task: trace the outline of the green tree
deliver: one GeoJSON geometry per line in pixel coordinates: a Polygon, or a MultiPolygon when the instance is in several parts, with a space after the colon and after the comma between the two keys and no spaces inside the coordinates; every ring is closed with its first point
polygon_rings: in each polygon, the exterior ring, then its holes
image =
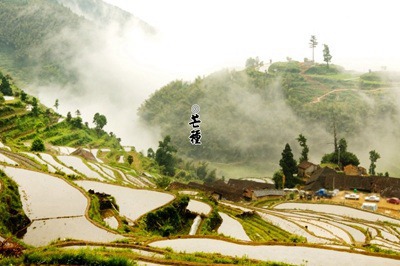
{"type": "Polygon", "coordinates": [[[318,44],[317,40],[315,36],[316,35],[311,35],[311,38],[309,43],[310,47],[311,49],[312,47],[312,62],[314,62],[314,49],[318,44]]]}
{"type": "Polygon", "coordinates": [[[151,148],[150,147],[147,151],[147,157],[150,158],[155,158],[155,153],[153,149],[151,148]]]}
{"type": "Polygon", "coordinates": [[[57,110],[58,110],[59,104],[59,100],[57,99],[56,98],[54,106],[56,109],[57,110]]]}
{"type": "Polygon", "coordinates": [[[9,82],[7,78],[4,75],[2,78],[2,82],[0,86],[0,91],[3,95],[8,96],[13,96],[13,92],[9,82]]]}
{"type": "Polygon", "coordinates": [[[329,163],[338,164],[339,167],[349,165],[349,164],[357,166],[360,164],[359,160],[356,155],[352,153],[347,151],[347,141],[343,138],[341,138],[338,143],[338,147],[334,152],[329,154],[325,154],[322,158],[321,163],[329,163]]]}
{"type": "Polygon", "coordinates": [[[78,117],[70,119],[70,124],[75,128],[82,128],[82,121],[81,117],[78,117]]]}
{"type": "Polygon", "coordinates": [[[215,181],[216,179],[216,169],[214,169],[210,171],[207,175],[204,181],[206,182],[204,183],[211,183],[215,181]]]}
{"type": "Polygon", "coordinates": [[[77,109],[75,113],[77,117],[81,116],[81,113],[79,109],[78,110],[77,109]]]}
{"type": "Polygon", "coordinates": [[[328,69],[329,68],[329,64],[332,58],[328,45],[324,44],[323,55],[324,60],[327,64],[328,69]]]}
{"type": "Polygon", "coordinates": [[[132,155],[128,155],[127,160],[130,166],[133,162],[133,156],[132,155]]]}
{"type": "Polygon", "coordinates": [[[297,163],[295,159],[293,158],[293,154],[290,145],[287,143],[282,153],[282,158],[279,163],[282,169],[282,171],[285,177],[285,186],[289,188],[291,188],[295,186],[295,185],[299,183],[297,179],[297,178],[294,177],[294,174],[297,173],[297,163]]]}
{"type": "Polygon", "coordinates": [[[254,69],[259,70],[259,68],[263,66],[263,62],[259,60],[259,58],[258,57],[254,58],[251,57],[246,60],[246,66],[245,64],[246,69],[254,69]]]}
{"type": "Polygon", "coordinates": [[[96,130],[100,130],[104,128],[103,127],[107,124],[107,120],[105,116],[98,113],[97,113],[94,115],[93,122],[96,126],[96,130]]]}
{"type": "Polygon", "coordinates": [[[21,101],[24,102],[27,100],[27,95],[22,89],[20,96],[21,101]]]}
{"type": "Polygon", "coordinates": [[[40,152],[45,151],[45,146],[42,140],[40,139],[35,139],[32,143],[31,147],[31,151],[35,151],[40,152]]]}
{"type": "Polygon", "coordinates": [[[299,143],[299,145],[303,148],[301,154],[301,156],[299,160],[300,163],[304,161],[308,161],[308,155],[309,149],[306,142],[307,142],[307,140],[301,133],[297,139],[296,139],[299,143]]]}
{"type": "Polygon", "coordinates": [[[375,150],[371,150],[369,153],[369,158],[371,162],[369,169],[369,174],[371,175],[375,175],[376,161],[381,158],[379,152],[378,154],[375,150]]]}
{"type": "Polygon", "coordinates": [[[31,114],[32,112],[33,116],[38,116],[39,112],[38,102],[36,97],[34,97],[32,101],[32,109],[31,114]]]}
{"type": "Polygon", "coordinates": [[[72,117],[71,112],[68,112],[67,114],[66,121],[69,122],[71,121],[72,117]]]}
{"type": "Polygon", "coordinates": [[[275,188],[278,189],[283,189],[283,174],[282,170],[279,170],[274,173],[273,178],[272,178],[275,184],[275,188]]]}
{"type": "Polygon", "coordinates": [[[174,157],[174,153],[178,151],[177,150],[171,143],[171,138],[168,134],[164,139],[163,141],[159,141],[159,147],[156,152],[155,157],[156,162],[162,167],[162,171],[164,175],[174,176],[175,172],[175,167],[176,161],[174,157]]]}

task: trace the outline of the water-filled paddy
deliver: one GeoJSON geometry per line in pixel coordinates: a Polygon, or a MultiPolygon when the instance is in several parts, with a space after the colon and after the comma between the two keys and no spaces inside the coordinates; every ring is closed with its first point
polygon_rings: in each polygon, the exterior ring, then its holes
{"type": "Polygon", "coordinates": [[[68,175],[77,175],[77,173],[59,163],[50,155],[45,153],[40,153],[41,156],[43,160],[55,167],[57,169],[63,172],[68,175]]]}
{"type": "Polygon", "coordinates": [[[120,214],[132,220],[136,220],[137,219],[144,214],[164,205],[171,201],[175,197],[170,194],[155,191],[140,189],[135,189],[114,185],[91,181],[75,181],[75,183],[87,190],[93,189],[96,192],[101,192],[109,194],[113,196],[116,200],[116,202],[119,206],[119,210],[120,214]]]}
{"type": "Polygon", "coordinates": [[[96,178],[102,180],[103,178],[100,174],[94,171],[87,166],[82,160],[82,159],[75,156],[57,156],[58,159],[64,164],[75,169],[87,177],[92,178],[96,178]]]}
{"type": "Polygon", "coordinates": [[[85,213],[88,202],[87,198],[76,188],[72,186],[62,179],[46,174],[18,168],[10,167],[2,167],[5,173],[18,184],[24,211],[32,221],[23,237],[23,241],[31,245],[37,246],[46,245],[55,240],[60,239],[71,238],[81,240],[108,242],[123,238],[122,237],[97,227],[85,218],[85,213]]]}
{"type": "Polygon", "coordinates": [[[187,252],[191,253],[196,252],[219,253],[224,255],[240,257],[245,256],[249,258],[267,261],[276,261],[300,265],[314,266],[315,265],[333,266],[342,265],[373,265],[398,266],[400,261],[393,259],[369,256],[361,254],[349,253],[344,251],[340,251],[324,249],[296,246],[276,246],[272,245],[268,246],[256,246],[236,244],[225,241],[212,239],[178,239],[158,241],[151,243],[150,246],[164,248],[169,247],[178,252],[187,252]]]}
{"type": "Polygon", "coordinates": [[[18,184],[24,211],[30,219],[35,219],[61,217],[69,216],[84,215],[87,204],[88,204],[87,199],[80,191],[61,179],[50,175],[33,171],[11,167],[4,167],[4,172],[18,184]]]}
{"type": "Polygon", "coordinates": [[[236,220],[232,218],[228,215],[224,213],[220,212],[219,213],[219,214],[223,220],[223,221],[219,228],[218,229],[218,233],[235,238],[241,240],[247,241],[251,241],[251,240],[248,236],[243,228],[243,226],[236,220]]]}
{"type": "Polygon", "coordinates": [[[119,239],[123,239],[123,237],[100,228],[88,221],[83,215],[79,217],[44,220],[34,221],[28,228],[27,233],[24,235],[22,240],[26,243],[35,246],[41,246],[46,245],[55,240],[73,239],[97,242],[111,242],[119,239]]]}
{"type": "Polygon", "coordinates": [[[211,210],[211,206],[207,204],[196,200],[190,199],[188,206],[187,205],[187,210],[188,210],[195,213],[200,214],[205,214],[205,215],[209,214],[211,210]]]}
{"type": "Polygon", "coordinates": [[[274,207],[279,210],[285,209],[310,210],[318,212],[333,214],[350,217],[353,218],[366,220],[371,221],[385,221],[393,223],[400,224],[400,220],[395,219],[381,215],[348,207],[335,205],[325,204],[300,203],[283,203],[274,207]]]}

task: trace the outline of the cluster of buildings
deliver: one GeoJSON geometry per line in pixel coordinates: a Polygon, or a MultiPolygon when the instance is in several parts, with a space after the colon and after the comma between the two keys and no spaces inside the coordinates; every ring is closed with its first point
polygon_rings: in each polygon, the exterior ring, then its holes
{"type": "MultiPolygon", "coordinates": [[[[302,177],[305,183],[302,189],[306,191],[314,192],[322,188],[329,190],[339,189],[340,190],[356,190],[368,193],[378,193],[384,197],[396,197],[400,198],[400,179],[391,177],[381,176],[368,176],[365,168],[351,165],[346,166],[343,171],[338,172],[333,169],[326,167],[321,167],[310,162],[304,161],[298,165],[298,177],[302,177]]],[[[249,180],[235,179],[230,179],[226,184],[222,179],[208,184],[200,184],[195,182],[191,182],[187,184],[176,182],[171,183],[169,189],[188,189],[204,191],[217,200],[222,199],[234,201],[247,200],[255,200],[267,197],[282,197],[287,193],[292,191],[275,189],[275,185],[273,184],[249,180]]]]}

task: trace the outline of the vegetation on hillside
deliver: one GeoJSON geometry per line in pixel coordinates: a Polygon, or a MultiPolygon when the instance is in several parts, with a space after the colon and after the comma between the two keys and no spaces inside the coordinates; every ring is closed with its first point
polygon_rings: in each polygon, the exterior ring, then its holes
{"type": "Polygon", "coordinates": [[[0,234],[5,235],[14,234],[23,229],[27,226],[30,222],[29,218],[25,215],[22,206],[21,198],[19,193],[17,184],[11,179],[5,175],[3,171],[0,171],[0,234]]]}
{"type": "Polygon", "coordinates": [[[172,141],[180,154],[191,158],[223,163],[236,162],[275,161],[287,139],[294,139],[299,132],[309,135],[312,140],[320,142],[329,142],[334,121],[339,134],[351,140],[367,128],[381,133],[382,123],[389,120],[394,129],[400,122],[396,118],[397,108],[391,91],[385,90],[372,91],[366,88],[373,82],[378,88],[387,84],[380,80],[375,80],[364,75],[359,77],[353,73],[345,71],[342,67],[330,64],[328,69],[325,64],[313,64],[293,61],[272,63],[268,68],[268,72],[259,71],[263,63],[255,59],[246,63],[247,67],[244,71],[223,70],[202,78],[198,77],[194,82],[174,81],[161,88],[142,104],[139,110],[140,117],[151,125],[160,127],[163,134],[172,136],[172,141]],[[203,145],[191,145],[188,137],[190,133],[189,123],[192,104],[198,104],[201,108],[200,114],[202,121],[203,145]]]}

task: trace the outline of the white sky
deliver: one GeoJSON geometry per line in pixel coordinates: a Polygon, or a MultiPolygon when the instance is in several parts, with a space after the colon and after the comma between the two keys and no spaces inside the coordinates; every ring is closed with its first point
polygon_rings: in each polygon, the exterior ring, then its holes
{"type": "Polygon", "coordinates": [[[397,26],[400,25],[399,2],[394,0],[364,1],[346,0],[327,1],[315,0],[278,0],[274,1],[264,0],[199,0],[103,0],[128,11],[156,28],[158,32],[157,42],[145,49],[142,54],[144,59],[169,75],[190,80],[199,75],[205,75],[225,67],[242,67],[248,57],[258,56],[262,61],[285,61],[287,56],[300,61],[306,57],[311,59],[311,50],[308,43],[311,35],[316,35],[319,44],[315,52],[316,61],[322,62],[322,51],[324,43],[329,45],[333,63],[342,65],[347,69],[353,69],[362,71],[377,70],[386,65],[389,70],[400,70],[400,40],[397,26]]]}

